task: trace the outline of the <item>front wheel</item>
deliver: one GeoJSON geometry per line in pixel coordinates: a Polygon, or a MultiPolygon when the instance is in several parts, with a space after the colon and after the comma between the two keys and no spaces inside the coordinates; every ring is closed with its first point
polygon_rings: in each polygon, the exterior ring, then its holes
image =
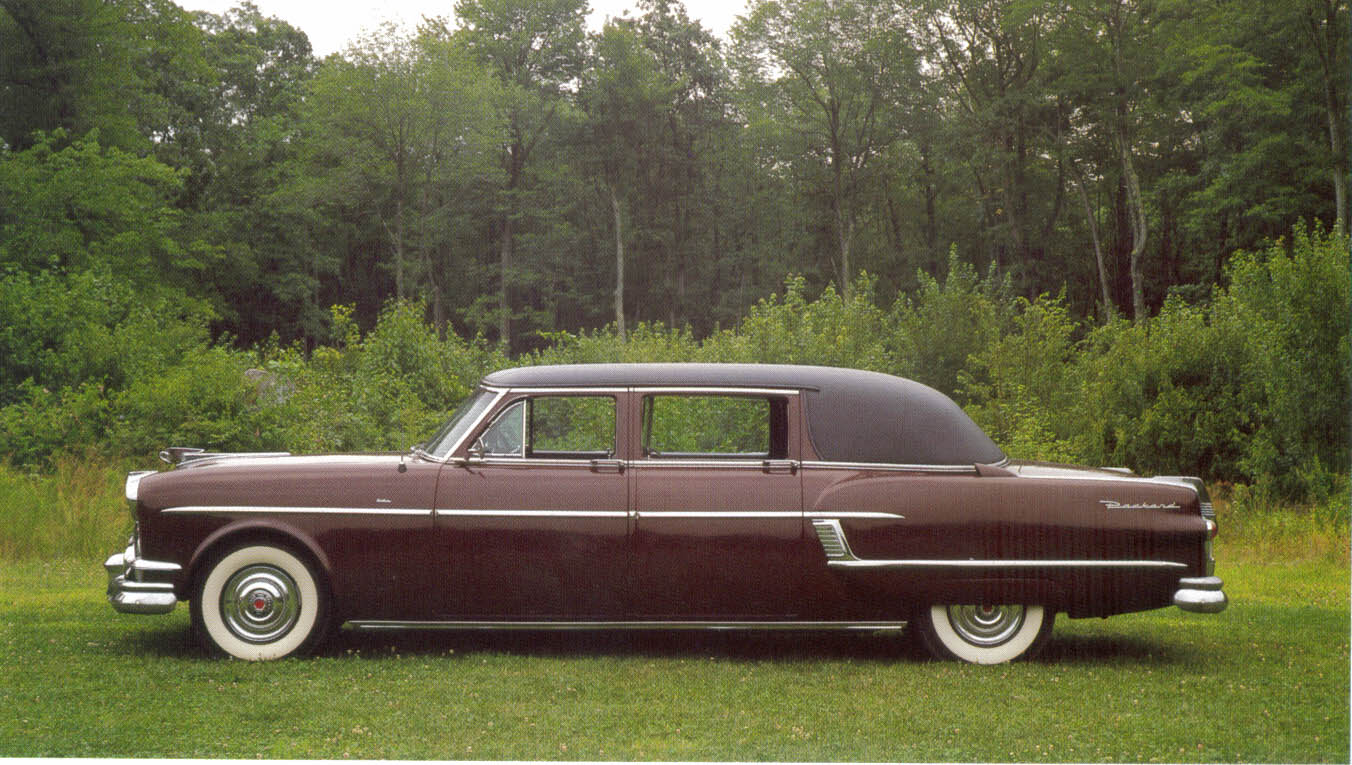
{"type": "Polygon", "coordinates": [[[1041,605],[934,605],[921,613],[916,621],[920,638],[931,654],[940,659],[955,659],[978,664],[995,664],[1033,655],[1051,634],[1055,613],[1041,605]]]}
{"type": "Polygon", "coordinates": [[[327,601],[319,577],[304,561],[288,550],[267,543],[236,548],[209,564],[200,578],[191,606],[194,628],[208,649],[246,660],[268,660],[281,658],[309,648],[320,641],[327,621],[327,601]]]}

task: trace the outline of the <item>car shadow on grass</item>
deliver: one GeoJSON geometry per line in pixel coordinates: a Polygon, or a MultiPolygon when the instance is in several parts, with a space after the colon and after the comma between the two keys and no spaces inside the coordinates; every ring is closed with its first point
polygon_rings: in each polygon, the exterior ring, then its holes
{"type": "MultiPolygon", "coordinates": [[[[501,654],[525,657],[722,659],[765,662],[835,661],[924,663],[934,659],[907,632],[713,631],[664,630],[644,631],[468,631],[421,629],[385,631],[344,628],[334,633],[313,655],[326,658],[363,657],[501,654]]],[[[1123,664],[1169,666],[1199,661],[1203,656],[1189,645],[1158,642],[1126,635],[1054,635],[1031,661],[1037,664],[1123,664]]],[[[112,645],[118,654],[163,658],[208,659],[212,655],[201,646],[190,629],[174,624],[128,631],[112,645]]]]}
{"type": "MultiPolygon", "coordinates": [[[[741,661],[779,661],[830,660],[922,663],[934,660],[912,635],[898,631],[865,632],[645,631],[631,632],[609,631],[471,631],[412,630],[397,632],[368,631],[346,628],[337,633],[317,654],[323,656],[357,655],[370,656],[391,655],[501,654],[540,657],[722,658],[741,661]]],[[[1130,636],[1054,636],[1032,661],[1040,664],[1117,663],[1166,666],[1195,661],[1199,656],[1187,646],[1167,645],[1130,636]]]]}
{"type": "Polygon", "coordinates": [[[721,658],[756,661],[791,661],[833,659],[870,661],[924,661],[928,656],[907,636],[896,631],[856,633],[790,631],[778,632],[663,630],[645,631],[466,631],[444,630],[370,631],[347,628],[339,632],[317,653],[321,656],[411,654],[502,654],[539,657],[564,657],[721,658]]]}
{"type": "Polygon", "coordinates": [[[1084,663],[1103,664],[1125,664],[1171,666],[1198,662],[1203,656],[1191,646],[1179,643],[1164,643],[1126,635],[1054,635],[1031,661],[1041,664],[1056,664],[1063,665],[1084,663]]]}

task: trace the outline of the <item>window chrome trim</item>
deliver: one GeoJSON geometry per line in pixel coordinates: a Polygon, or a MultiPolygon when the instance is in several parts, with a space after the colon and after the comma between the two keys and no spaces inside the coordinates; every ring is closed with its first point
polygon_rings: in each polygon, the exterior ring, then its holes
{"type": "Polygon", "coordinates": [[[640,394],[644,396],[655,395],[733,396],[752,397],[775,396],[795,396],[801,393],[800,388],[748,387],[735,387],[723,386],[719,387],[683,386],[648,386],[636,385],[629,388],[631,392],[640,394]]]}
{"type": "Polygon", "coordinates": [[[433,461],[448,465],[452,460],[454,454],[465,444],[466,440],[482,426],[484,421],[496,408],[500,403],[506,391],[502,389],[486,386],[481,386],[477,389],[494,394],[493,398],[476,419],[465,431],[459,440],[447,451],[443,458],[429,453],[428,457],[433,461]]]}
{"type": "Polygon", "coordinates": [[[672,458],[642,459],[629,461],[628,467],[633,468],[651,467],[656,468],[731,468],[744,469],[753,468],[758,471],[764,471],[766,458],[747,459],[739,457],[735,458],[721,459],[705,457],[694,457],[689,459],[672,458]]]}
{"type": "Polygon", "coordinates": [[[610,457],[590,457],[570,459],[530,457],[519,458],[498,455],[500,456],[485,457],[470,463],[470,467],[483,467],[487,466],[496,467],[531,466],[542,467],[591,467],[591,463],[597,460],[602,460],[624,462],[610,457]]]}
{"type": "Polygon", "coordinates": [[[508,388],[502,388],[484,385],[480,386],[487,390],[497,391],[506,394],[574,396],[575,397],[592,395],[613,397],[630,391],[625,387],[604,386],[600,387],[556,387],[543,386],[539,387],[515,386],[508,388]]]}
{"type": "Polygon", "coordinates": [[[429,509],[376,507],[328,507],[306,506],[198,505],[186,505],[165,508],[162,512],[166,514],[307,514],[330,515],[376,515],[431,516],[433,511],[429,509]]]}
{"type": "Polygon", "coordinates": [[[801,467],[805,469],[812,468],[834,470],[846,470],[903,472],[947,473],[977,475],[977,468],[973,465],[935,465],[884,463],[840,462],[816,460],[806,460],[801,462],[801,467]]]}

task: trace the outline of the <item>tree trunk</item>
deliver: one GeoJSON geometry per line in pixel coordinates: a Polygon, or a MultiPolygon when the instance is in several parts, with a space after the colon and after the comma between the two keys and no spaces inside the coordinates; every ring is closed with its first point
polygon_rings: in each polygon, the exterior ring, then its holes
{"type": "Polygon", "coordinates": [[[509,211],[503,218],[500,246],[500,254],[499,339],[510,354],[511,348],[511,312],[509,298],[509,276],[513,255],[513,236],[511,215],[509,211]]]}
{"type": "Polygon", "coordinates": [[[1112,322],[1117,316],[1115,304],[1112,300],[1105,261],[1103,253],[1095,214],[1085,187],[1085,180],[1076,163],[1072,159],[1069,164],[1076,177],[1076,186],[1085,212],[1095,256],[1101,291],[1101,298],[1104,309],[1105,322],[1112,322]]]}
{"type": "Polygon", "coordinates": [[[624,266],[624,250],[623,225],[620,200],[613,185],[609,190],[614,220],[615,250],[615,271],[616,279],[614,293],[614,310],[618,336],[623,341],[626,337],[626,329],[624,309],[624,287],[625,283],[624,266]]]}
{"type": "Polygon", "coordinates": [[[1129,258],[1129,270],[1132,288],[1133,320],[1142,323],[1147,317],[1144,296],[1144,286],[1140,267],[1147,243],[1148,231],[1138,178],[1134,169],[1129,146],[1126,140],[1125,131],[1119,127],[1117,136],[1128,200],[1128,211],[1132,235],[1132,247],[1129,258]]]}
{"type": "Polygon", "coordinates": [[[1327,0],[1323,4],[1324,18],[1320,19],[1317,13],[1312,13],[1307,19],[1307,29],[1320,60],[1327,123],[1333,166],[1331,170],[1335,196],[1337,229],[1343,233],[1347,233],[1348,197],[1348,177],[1347,154],[1343,132],[1344,109],[1339,102],[1340,88],[1345,87],[1345,83],[1340,83],[1337,64],[1339,54],[1344,46],[1338,38],[1337,2],[1327,0]]]}
{"type": "Polygon", "coordinates": [[[396,198],[394,244],[396,293],[396,298],[401,300],[405,297],[404,286],[404,266],[403,259],[404,225],[403,202],[402,195],[396,198]]]}

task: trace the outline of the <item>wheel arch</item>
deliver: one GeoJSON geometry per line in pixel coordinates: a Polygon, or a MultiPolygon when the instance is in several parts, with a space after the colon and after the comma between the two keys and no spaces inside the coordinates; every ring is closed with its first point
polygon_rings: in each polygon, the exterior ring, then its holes
{"type": "Polygon", "coordinates": [[[224,551],[254,543],[265,543],[279,546],[297,553],[314,568],[321,588],[327,591],[328,599],[333,600],[333,580],[331,564],[321,547],[308,535],[288,525],[266,520],[245,520],[225,525],[206,537],[193,552],[183,582],[186,592],[180,594],[180,599],[189,599],[195,596],[197,582],[205,566],[224,551]]]}

